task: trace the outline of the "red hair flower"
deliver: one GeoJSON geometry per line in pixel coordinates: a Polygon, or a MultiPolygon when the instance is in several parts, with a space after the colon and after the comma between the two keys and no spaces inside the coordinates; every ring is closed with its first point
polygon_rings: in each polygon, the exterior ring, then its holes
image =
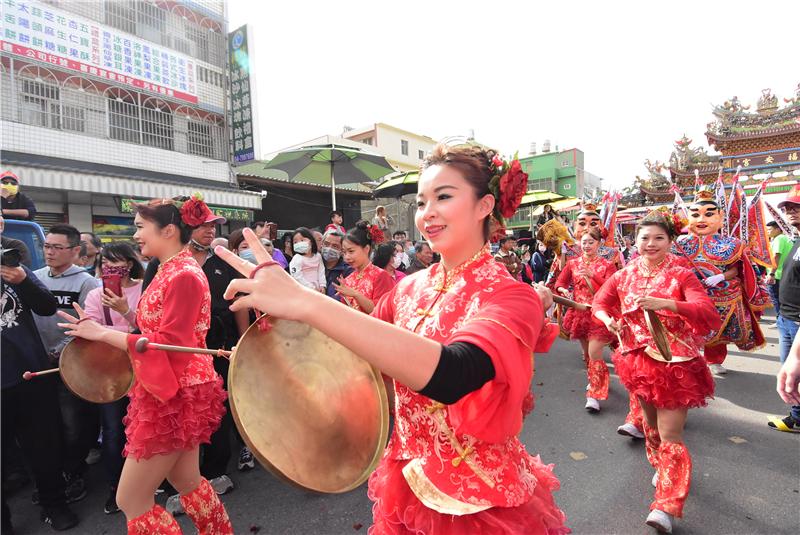
{"type": "Polygon", "coordinates": [[[202,195],[198,193],[194,193],[188,200],[184,202],[180,209],[181,218],[184,223],[191,227],[197,227],[204,224],[209,217],[213,215],[206,203],[202,199],[202,195]]]}
{"type": "Polygon", "coordinates": [[[377,245],[382,243],[386,240],[383,232],[378,226],[374,225],[369,225],[368,231],[371,240],[374,245],[377,245]]]}
{"type": "Polygon", "coordinates": [[[492,162],[498,172],[502,170],[505,163],[498,155],[495,155],[492,160],[492,162]]]}
{"type": "Polygon", "coordinates": [[[519,160],[516,159],[512,161],[508,170],[500,179],[499,187],[500,191],[499,208],[500,213],[503,218],[509,218],[513,216],[527,190],[528,175],[522,169],[519,160]]]}

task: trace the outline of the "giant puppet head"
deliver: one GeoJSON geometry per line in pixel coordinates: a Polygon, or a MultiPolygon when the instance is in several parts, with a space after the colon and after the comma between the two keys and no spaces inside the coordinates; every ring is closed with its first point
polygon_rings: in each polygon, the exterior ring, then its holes
{"type": "Polygon", "coordinates": [[[698,236],[706,236],[716,234],[722,227],[722,215],[718,205],[714,199],[714,192],[710,189],[702,188],[696,192],[694,202],[689,206],[688,213],[688,225],[691,234],[698,236]]]}
{"type": "Polygon", "coordinates": [[[593,227],[597,227],[603,235],[603,228],[600,217],[595,204],[591,203],[585,203],[575,221],[573,230],[575,238],[579,241],[585,231],[593,227]]]}

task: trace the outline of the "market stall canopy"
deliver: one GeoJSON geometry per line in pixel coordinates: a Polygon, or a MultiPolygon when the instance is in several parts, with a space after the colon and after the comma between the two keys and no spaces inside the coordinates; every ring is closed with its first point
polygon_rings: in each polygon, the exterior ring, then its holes
{"type": "Polygon", "coordinates": [[[546,204],[552,204],[553,202],[565,199],[565,197],[559,194],[546,190],[533,190],[527,192],[523,197],[520,206],[536,206],[546,204]]]}
{"type": "Polygon", "coordinates": [[[554,211],[562,213],[577,210],[580,208],[581,201],[574,197],[569,197],[556,201],[540,205],[533,211],[532,215],[537,216],[542,214],[546,204],[550,204],[554,211]]]}

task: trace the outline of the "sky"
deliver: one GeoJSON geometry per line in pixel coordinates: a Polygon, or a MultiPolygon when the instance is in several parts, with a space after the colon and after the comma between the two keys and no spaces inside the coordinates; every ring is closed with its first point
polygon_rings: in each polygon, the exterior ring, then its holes
{"type": "Polygon", "coordinates": [[[604,187],[620,189],[632,183],[636,175],[646,176],[643,160],[667,160],[677,139],[685,134],[704,147],[706,125],[713,120],[712,108],[735,95],[754,110],[762,89],[769,88],[781,99],[793,97],[800,80],[800,57],[796,26],[800,18],[800,1],[607,1],[461,0],[348,1],[228,0],[229,29],[252,24],[261,156],[325,134],[340,135],[345,125],[357,128],[381,122],[437,139],[475,132],[476,139],[505,153],[526,155],[535,140],[540,151],[545,138],[562,150],[575,147],[585,152],[585,169],[605,179],[604,187]]]}

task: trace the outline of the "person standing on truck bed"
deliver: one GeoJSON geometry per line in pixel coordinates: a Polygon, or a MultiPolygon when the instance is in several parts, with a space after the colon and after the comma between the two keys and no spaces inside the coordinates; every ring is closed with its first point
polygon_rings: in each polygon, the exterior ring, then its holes
{"type": "Polygon", "coordinates": [[[17,219],[33,221],[36,214],[36,209],[35,205],[31,199],[25,195],[19,192],[19,179],[17,175],[10,171],[5,171],[0,176],[0,194],[2,197],[2,216],[9,219],[17,219]]]}

